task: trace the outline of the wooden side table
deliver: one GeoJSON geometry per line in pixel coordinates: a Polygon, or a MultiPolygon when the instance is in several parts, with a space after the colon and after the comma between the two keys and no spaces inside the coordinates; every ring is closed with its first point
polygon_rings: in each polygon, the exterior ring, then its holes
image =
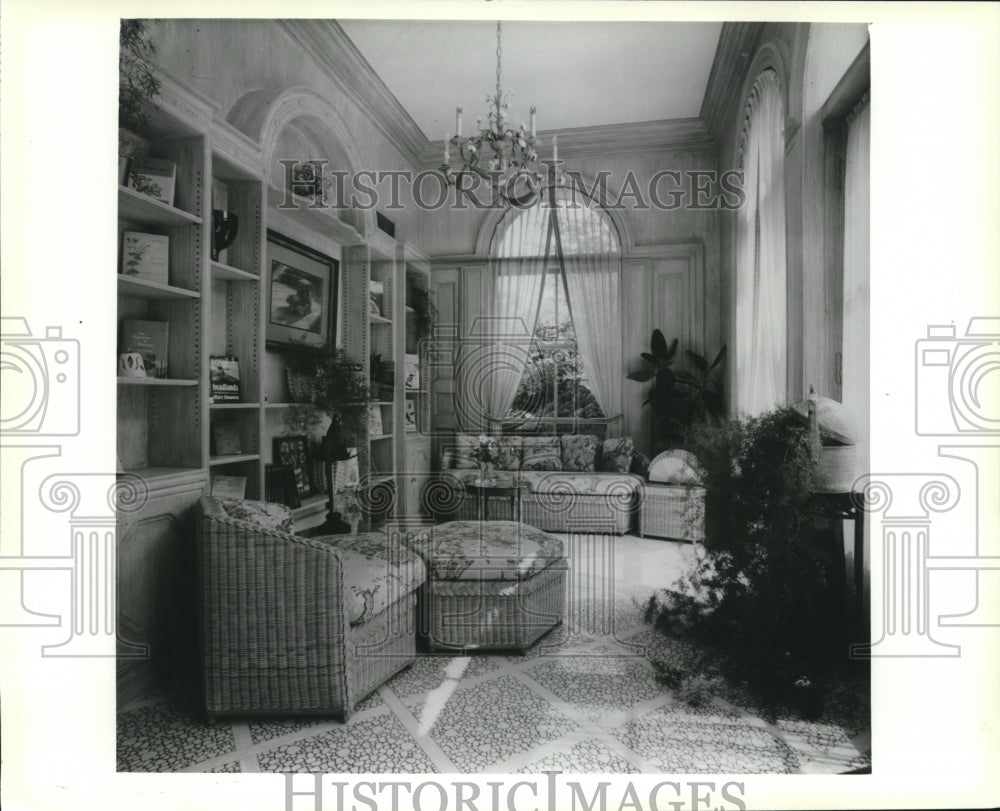
{"type": "Polygon", "coordinates": [[[490,514],[490,499],[510,498],[512,520],[520,522],[521,518],[521,493],[528,485],[517,477],[499,477],[491,480],[474,480],[465,484],[466,491],[477,499],[479,519],[485,521],[492,520],[490,514]]]}

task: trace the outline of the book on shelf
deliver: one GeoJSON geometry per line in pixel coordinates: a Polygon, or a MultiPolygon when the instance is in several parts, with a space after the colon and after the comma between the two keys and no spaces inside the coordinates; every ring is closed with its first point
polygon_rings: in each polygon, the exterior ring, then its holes
{"type": "Polygon", "coordinates": [[[291,466],[275,464],[265,465],[265,499],[270,502],[284,504],[293,510],[301,506],[301,502],[296,484],[295,474],[291,466]]]}
{"type": "Polygon", "coordinates": [[[416,405],[414,399],[406,398],[404,406],[404,428],[406,432],[412,432],[417,430],[416,417],[416,405]]]}
{"type": "Polygon", "coordinates": [[[411,390],[416,390],[420,388],[420,383],[419,354],[404,354],[404,384],[406,389],[411,390]]]}
{"type": "Polygon", "coordinates": [[[135,158],[130,161],[128,175],[128,187],[140,193],[158,200],[169,206],[173,206],[176,178],[176,163],[172,160],[149,158],[135,158]]]}
{"type": "Polygon", "coordinates": [[[273,438],[273,457],[277,463],[292,468],[295,483],[299,497],[311,495],[312,491],[311,483],[309,479],[309,459],[307,437],[303,436],[281,436],[273,438]]]}
{"type": "Polygon", "coordinates": [[[216,498],[225,499],[245,499],[247,477],[240,476],[214,475],[212,481],[212,488],[211,495],[216,498]]]}
{"type": "Polygon", "coordinates": [[[238,358],[229,355],[225,356],[209,356],[209,369],[212,403],[240,402],[240,371],[238,358]]]}
{"type": "Polygon", "coordinates": [[[381,407],[376,404],[370,404],[368,408],[368,417],[367,426],[369,436],[377,436],[383,434],[383,424],[382,420],[381,407]]]}
{"type": "Polygon", "coordinates": [[[121,331],[121,353],[130,353],[137,352],[142,356],[146,378],[168,378],[168,348],[169,326],[167,322],[130,319],[123,319],[121,331]]]}
{"type": "Polygon", "coordinates": [[[212,436],[216,454],[221,456],[242,454],[242,447],[239,432],[235,422],[228,420],[220,420],[212,423],[212,436]]]}
{"type": "Polygon", "coordinates": [[[369,282],[369,314],[380,317],[385,317],[384,284],[382,281],[371,279],[369,282]]]}
{"type": "Polygon", "coordinates": [[[164,285],[169,284],[169,237],[155,234],[126,230],[123,234],[121,269],[120,274],[127,276],[164,285]]]}

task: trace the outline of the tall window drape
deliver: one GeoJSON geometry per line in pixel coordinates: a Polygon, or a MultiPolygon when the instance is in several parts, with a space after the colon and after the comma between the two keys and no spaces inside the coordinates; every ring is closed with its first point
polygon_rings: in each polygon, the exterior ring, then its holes
{"type": "Polygon", "coordinates": [[[567,289],[580,353],[591,390],[606,416],[621,414],[623,370],[622,366],[621,275],[621,263],[617,238],[607,220],[578,194],[575,199],[562,202],[556,209],[567,289]]]}
{"type": "Polygon", "coordinates": [[[529,357],[529,343],[535,327],[545,264],[545,254],[548,241],[548,208],[536,206],[525,211],[513,220],[505,230],[491,260],[491,273],[493,280],[491,315],[476,338],[483,350],[474,373],[481,391],[476,399],[486,407],[486,428],[498,427],[510,408],[529,357]]]}
{"type": "Polygon", "coordinates": [[[766,70],[758,77],[750,93],[741,138],[741,163],[747,200],[738,217],[736,266],[735,395],[737,410],[745,415],[756,415],[783,403],[786,395],[786,269],[783,111],[778,78],[773,70],[766,70]]]}
{"type": "Polygon", "coordinates": [[[861,434],[859,445],[863,457],[867,459],[869,412],[869,327],[870,167],[870,105],[867,93],[848,119],[845,168],[844,268],[843,339],[843,401],[857,416],[861,434]]]}

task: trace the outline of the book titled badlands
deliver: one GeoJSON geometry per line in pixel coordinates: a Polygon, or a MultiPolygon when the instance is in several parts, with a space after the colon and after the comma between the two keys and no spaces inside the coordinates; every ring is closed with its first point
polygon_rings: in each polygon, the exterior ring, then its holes
{"type": "Polygon", "coordinates": [[[239,360],[233,356],[210,356],[209,365],[211,392],[214,403],[240,402],[240,379],[239,360]]]}

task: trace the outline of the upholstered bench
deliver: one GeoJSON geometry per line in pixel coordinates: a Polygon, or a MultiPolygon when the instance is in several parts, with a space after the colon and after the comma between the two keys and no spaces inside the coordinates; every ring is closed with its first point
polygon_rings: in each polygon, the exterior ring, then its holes
{"type": "Polygon", "coordinates": [[[409,542],[424,560],[428,578],[420,593],[420,615],[423,635],[432,649],[508,648],[525,649],[563,621],[567,568],[561,539],[526,524],[510,521],[454,521],[434,526],[420,535],[411,536],[409,542]]]}

